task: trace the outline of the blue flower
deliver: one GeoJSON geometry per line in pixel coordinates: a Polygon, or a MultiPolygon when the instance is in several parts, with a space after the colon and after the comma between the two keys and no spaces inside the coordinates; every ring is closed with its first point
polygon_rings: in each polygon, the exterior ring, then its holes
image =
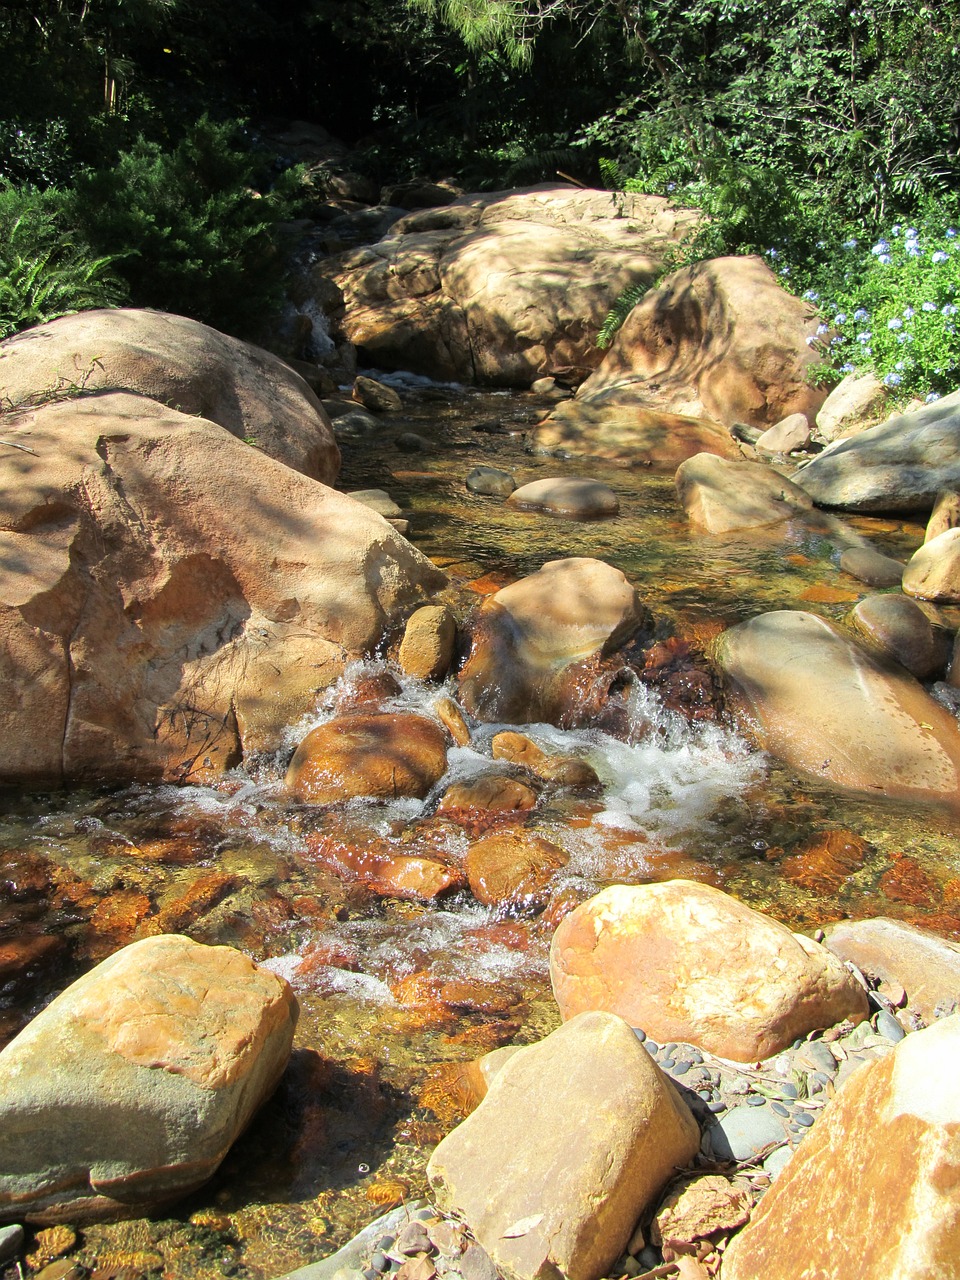
{"type": "Polygon", "coordinates": [[[862,308],[857,308],[853,314],[853,319],[856,321],[862,321],[869,318],[869,314],[867,310],[861,307],[862,308]]]}
{"type": "Polygon", "coordinates": [[[912,319],[915,313],[914,308],[908,305],[903,311],[903,317],[906,319],[912,319]]]}
{"type": "Polygon", "coordinates": [[[903,320],[897,316],[887,321],[887,328],[891,330],[900,330],[903,326],[903,320]]]}
{"type": "Polygon", "coordinates": [[[895,372],[889,372],[883,379],[883,383],[888,386],[893,387],[900,385],[902,381],[901,376],[895,372]]]}
{"type": "Polygon", "coordinates": [[[840,326],[846,324],[848,318],[846,313],[840,312],[834,317],[833,324],[840,326]]]}
{"type": "Polygon", "coordinates": [[[935,264],[941,264],[949,260],[949,254],[942,250],[936,250],[931,256],[931,261],[935,264]]]}
{"type": "Polygon", "coordinates": [[[891,257],[889,253],[881,253],[877,255],[877,262],[883,266],[890,265],[891,261],[891,257]]]}
{"type": "Polygon", "coordinates": [[[807,335],[805,339],[805,343],[810,347],[816,346],[816,340],[815,336],[811,335],[807,335]]]}
{"type": "Polygon", "coordinates": [[[904,332],[897,335],[897,343],[900,344],[909,343],[914,341],[914,335],[908,332],[904,332]]]}
{"type": "Polygon", "coordinates": [[[899,223],[891,227],[891,232],[890,232],[892,236],[899,236],[902,229],[899,223]]]}
{"type": "Polygon", "coordinates": [[[885,239],[881,239],[871,248],[871,252],[876,255],[886,254],[890,248],[889,244],[885,239]]]}
{"type": "Polygon", "coordinates": [[[935,402],[941,398],[939,393],[935,392],[930,392],[925,398],[925,403],[929,404],[935,402]]]}
{"type": "Polygon", "coordinates": [[[766,256],[772,259],[776,259],[779,255],[778,256],[778,251],[774,248],[769,248],[766,252],[766,256]]]}
{"type": "Polygon", "coordinates": [[[862,344],[870,341],[872,336],[871,331],[864,331],[856,335],[856,341],[862,344]]]}
{"type": "Polygon", "coordinates": [[[937,305],[933,302],[928,300],[921,303],[921,309],[926,312],[933,312],[937,310],[937,305]]]}
{"type": "Polygon", "coordinates": [[[847,374],[854,372],[854,365],[848,362],[841,365],[840,372],[847,374]]]}
{"type": "Polygon", "coordinates": [[[921,256],[922,252],[918,241],[912,240],[905,243],[905,251],[908,257],[916,257],[921,256]]]}
{"type": "Polygon", "coordinates": [[[945,233],[944,233],[947,238],[956,238],[958,233],[956,229],[952,227],[946,229],[945,233]]]}
{"type": "Polygon", "coordinates": [[[949,303],[941,307],[941,314],[945,316],[951,316],[957,313],[958,309],[956,305],[949,303]]]}
{"type": "Polygon", "coordinates": [[[847,250],[856,248],[858,244],[857,239],[853,238],[849,238],[843,242],[842,247],[847,250]]]}
{"type": "Polygon", "coordinates": [[[814,289],[808,289],[803,293],[802,297],[806,300],[814,302],[819,301],[819,295],[814,289]]]}
{"type": "Polygon", "coordinates": [[[829,328],[825,323],[820,323],[816,331],[816,336],[821,337],[829,331],[829,328]]]}
{"type": "Polygon", "coordinates": [[[914,227],[908,227],[904,233],[904,238],[907,240],[917,240],[919,237],[919,233],[914,227]]]}

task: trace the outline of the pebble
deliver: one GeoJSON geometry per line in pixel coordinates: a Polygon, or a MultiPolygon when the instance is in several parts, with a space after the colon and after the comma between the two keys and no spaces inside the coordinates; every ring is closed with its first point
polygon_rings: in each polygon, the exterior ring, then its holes
{"type": "Polygon", "coordinates": [[[634,1035],[641,1043],[645,1042],[647,1038],[645,1033],[642,1029],[638,1028],[633,1028],[634,1035]]]}
{"type": "Polygon", "coordinates": [[[775,1101],[771,1103],[771,1110],[776,1114],[784,1118],[788,1117],[792,1113],[782,1103],[775,1101]]]}
{"type": "Polygon", "coordinates": [[[780,1087],[780,1091],[785,1098],[790,1099],[796,1099],[798,1096],[798,1090],[795,1084],[788,1082],[784,1082],[780,1087]]]}
{"type": "Polygon", "coordinates": [[[774,1180],[793,1156],[793,1148],[786,1144],[773,1151],[764,1159],[762,1167],[774,1180]]]}
{"type": "Polygon", "coordinates": [[[807,1066],[814,1071],[827,1073],[831,1077],[837,1073],[837,1060],[828,1046],[822,1041],[812,1041],[804,1044],[803,1048],[797,1054],[797,1065],[807,1066]]]}
{"type": "Polygon", "coordinates": [[[0,1227],[0,1266],[4,1266],[8,1262],[15,1258],[21,1251],[24,1239],[24,1230],[22,1226],[16,1224],[0,1227]]]}
{"type": "Polygon", "coordinates": [[[667,1056],[660,1065],[665,1071],[671,1071],[675,1069],[676,1063],[674,1059],[667,1056]]]}
{"type": "Polygon", "coordinates": [[[658,1044],[652,1040],[646,1039],[644,1042],[646,1048],[651,1055],[655,1056],[659,1050],[658,1044]]]}
{"type": "Polygon", "coordinates": [[[765,1105],[766,1101],[766,1098],[757,1094],[751,1094],[746,1099],[747,1105],[755,1107],[759,1107],[765,1105]]]}
{"type": "Polygon", "coordinates": [[[793,1114],[793,1122],[805,1128],[812,1127],[815,1120],[814,1116],[808,1112],[798,1111],[793,1114]]]}
{"type": "Polygon", "coordinates": [[[673,1072],[675,1075],[679,1076],[687,1074],[691,1069],[694,1064],[687,1060],[679,1060],[674,1063],[673,1072]]]}
{"type": "Polygon", "coordinates": [[[897,1019],[885,1009],[881,1009],[876,1016],[875,1022],[877,1033],[896,1043],[903,1039],[906,1033],[897,1019]]]}
{"type": "Polygon", "coordinates": [[[784,1140],[784,1127],[782,1121],[766,1108],[739,1106],[731,1110],[705,1133],[704,1140],[709,1140],[710,1151],[716,1158],[740,1161],[753,1159],[766,1147],[773,1143],[781,1144],[784,1140]]]}

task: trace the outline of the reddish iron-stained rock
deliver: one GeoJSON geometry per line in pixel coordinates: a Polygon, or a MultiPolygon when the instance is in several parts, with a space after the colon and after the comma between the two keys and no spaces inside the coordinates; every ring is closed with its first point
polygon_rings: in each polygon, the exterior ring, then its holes
{"type": "Polygon", "coordinates": [[[801,851],[785,859],[781,865],[782,872],[791,881],[816,892],[825,893],[835,893],[849,876],[863,865],[868,849],[867,842],[852,832],[841,830],[831,830],[820,834],[801,851]]]}
{"type": "Polygon", "coordinates": [[[529,786],[515,778],[502,774],[486,774],[474,779],[454,784],[445,791],[438,806],[438,812],[477,809],[507,812],[528,811],[535,807],[538,794],[529,786]]]}
{"type": "Polygon", "coordinates": [[[567,855],[555,844],[530,832],[512,830],[493,834],[471,845],[466,856],[466,871],[471,890],[478,901],[490,905],[509,903],[542,905],[546,887],[555,872],[567,862],[567,855]]]}
{"type": "Polygon", "coordinates": [[[943,897],[942,888],[922,867],[915,859],[903,853],[894,854],[893,864],[880,878],[880,889],[888,899],[916,906],[929,907],[940,905],[943,897]]]}
{"type": "Polygon", "coordinates": [[[607,888],[562,919],[551,945],[551,979],[562,1016],[567,1020],[588,1009],[614,1012],[660,1041],[686,1041],[735,1061],[756,1061],[773,1055],[813,1029],[829,1027],[846,1017],[859,1022],[867,1015],[867,994],[831,952],[714,888],[681,879],[656,884],[607,888]]]}
{"type": "Polygon", "coordinates": [[[139,1217],[192,1191],[211,1176],[236,1138],[277,1083],[289,1056],[298,1007],[288,984],[230,947],[205,947],[179,936],[166,935],[137,942],[113,955],[58,996],[0,1053],[0,1220],[83,1223],[107,1217],[139,1217]]]}
{"type": "Polygon", "coordinates": [[[437,699],[433,706],[433,710],[457,746],[466,746],[470,741],[470,730],[462,713],[457,705],[451,698],[445,696],[437,699]]]}
{"type": "Polygon", "coordinates": [[[446,737],[441,727],[423,715],[397,714],[347,716],[332,720],[312,731],[299,745],[287,771],[286,785],[300,801],[316,804],[328,804],[360,796],[391,799],[403,796],[424,797],[446,770],[446,737]]]}
{"type": "Polygon", "coordinates": [[[960,1018],[953,1016],[903,1039],[894,1052],[863,1067],[849,1078],[764,1197],[751,1222],[724,1253],[723,1280],[944,1280],[957,1275],[960,1247],[960,1095],[956,1081],[956,1064],[960,1046],[960,1018]]]}
{"type": "Polygon", "coordinates": [[[308,841],[311,848],[325,864],[339,875],[358,880],[374,893],[383,896],[429,901],[448,891],[463,887],[466,883],[464,874],[457,868],[434,858],[399,853],[387,843],[370,843],[360,847],[322,837],[308,841]]]}
{"type": "Polygon", "coordinates": [[[440,1209],[463,1219],[503,1275],[528,1280],[564,1275],[571,1280],[597,1280],[623,1251],[639,1219],[677,1168],[681,1168],[698,1152],[700,1132],[689,1112],[623,1020],[601,1013],[587,1013],[566,1024],[538,1044],[518,1051],[500,1068],[478,1108],[438,1145],[428,1164],[428,1176],[440,1209]]]}
{"type": "Polygon", "coordinates": [[[588,788],[598,786],[600,782],[595,771],[587,762],[575,757],[549,755],[540,748],[527,735],[506,731],[494,736],[491,745],[492,754],[495,759],[503,759],[523,766],[540,779],[575,788],[588,788]]]}

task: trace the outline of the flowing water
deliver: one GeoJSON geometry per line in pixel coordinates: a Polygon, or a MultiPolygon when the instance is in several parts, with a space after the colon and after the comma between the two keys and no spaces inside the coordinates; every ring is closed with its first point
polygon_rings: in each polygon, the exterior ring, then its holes
{"type": "MultiPolygon", "coordinates": [[[[287,758],[307,730],[331,715],[343,688],[331,690],[311,717],[290,729],[287,750],[212,787],[134,787],[119,791],[7,796],[0,838],[0,1044],[72,978],[132,939],[153,932],[184,932],[201,941],[238,946],[291,981],[302,1004],[295,1053],[281,1086],[207,1187],[163,1218],[85,1228],[75,1257],[100,1277],[272,1277],[330,1252],[400,1197],[425,1191],[424,1167],[431,1148],[459,1117],[464,1095],[455,1066],[499,1045],[535,1041],[557,1024],[547,969],[550,934],[562,905],[608,885],[686,876],[718,885],[800,929],[842,916],[896,915],[960,938],[960,848],[956,818],[944,812],[834,794],[775,765],[714,715],[708,644],[723,627],[772,608],[804,608],[840,620],[867,591],[838,570],[839,547],[829,528],[709,539],[687,528],[667,476],[527,455],[522,433],[537,411],[532,398],[408,385],[405,419],[386,421],[382,441],[344,441],[343,489],[383,487],[410,513],[410,539],[451,576],[447,597],[462,615],[486,594],[556,558],[584,554],[610,561],[628,574],[654,615],[659,656],[626,695],[616,738],[598,728],[564,732],[542,724],[525,729],[543,748],[588,759],[604,786],[591,800],[555,794],[542,799],[528,825],[567,851],[545,914],[480,906],[466,891],[432,905],[383,897],[331,870],[329,844],[463,857],[474,831],[435,813],[437,795],[451,782],[490,768],[491,725],[478,729],[469,747],[450,751],[450,773],[428,799],[320,810],[293,803],[281,787],[287,758]],[[591,525],[520,513],[466,491],[463,476],[478,462],[508,468],[521,481],[554,474],[588,474],[611,484],[622,502],[619,518],[591,525]],[[402,453],[391,441],[411,429],[431,442],[422,452],[402,453]]],[[[855,528],[881,550],[905,559],[923,539],[921,525],[858,519],[855,528]]],[[[438,691],[406,678],[385,708],[430,711],[438,691]]],[[[346,672],[345,686],[385,667],[377,657],[346,672]]]]}

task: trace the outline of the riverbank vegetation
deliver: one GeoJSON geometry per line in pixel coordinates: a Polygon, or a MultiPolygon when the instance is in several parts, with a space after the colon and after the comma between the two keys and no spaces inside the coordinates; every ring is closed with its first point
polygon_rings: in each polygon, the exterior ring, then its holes
{"type": "Polygon", "coordinates": [[[840,365],[874,363],[889,385],[935,393],[953,384],[960,354],[949,316],[959,276],[948,233],[960,220],[960,7],[899,0],[655,0],[641,6],[618,0],[294,0],[213,0],[202,7],[169,0],[17,0],[0,11],[6,70],[0,94],[0,330],[4,335],[69,309],[126,302],[178,311],[247,336],[277,301],[283,266],[281,226],[323,201],[323,192],[300,184],[293,160],[260,143],[275,119],[312,119],[347,143],[350,168],[378,186],[414,178],[451,178],[467,189],[491,189],[565,177],[590,185],[655,193],[704,208],[709,220],[682,253],[687,259],[733,252],[765,253],[787,287],[822,298],[826,345],[840,365]],[[836,322],[863,309],[871,314],[870,342],[857,321],[836,322]]]}

